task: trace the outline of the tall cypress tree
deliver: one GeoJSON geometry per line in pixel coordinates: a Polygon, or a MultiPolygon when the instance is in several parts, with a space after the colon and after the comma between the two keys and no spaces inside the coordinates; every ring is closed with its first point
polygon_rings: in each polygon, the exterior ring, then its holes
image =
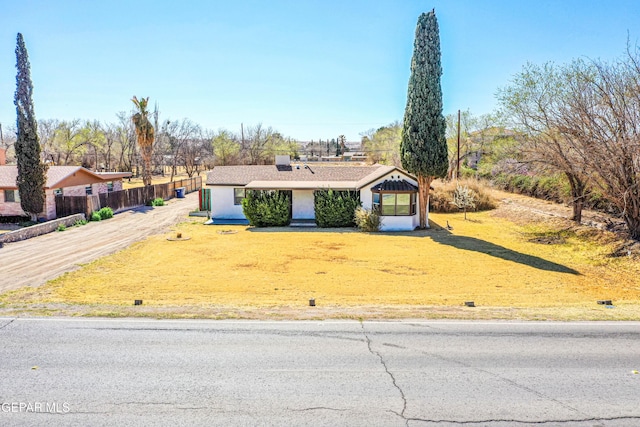
{"type": "Polygon", "coordinates": [[[404,169],[417,176],[419,186],[420,228],[429,228],[427,212],[430,186],[433,179],[445,177],[448,169],[448,153],[445,134],[446,126],[442,110],[442,96],[440,80],[442,74],[439,29],[434,10],[428,13],[424,13],[419,17],[416,29],[413,53],[401,142],[401,161],[404,169]]]}
{"type": "Polygon", "coordinates": [[[17,112],[17,137],[15,145],[18,172],[17,181],[22,210],[31,216],[31,220],[37,220],[37,215],[43,211],[45,196],[44,188],[46,181],[46,167],[41,160],[41,150],[37,130],[37,123],[35,117],[32,99],[33,86],[30,75],[30,65],[22,34],[17,33],[16,60],[17,74],[16,81],[17,85],[14,102],[17,112]]]}

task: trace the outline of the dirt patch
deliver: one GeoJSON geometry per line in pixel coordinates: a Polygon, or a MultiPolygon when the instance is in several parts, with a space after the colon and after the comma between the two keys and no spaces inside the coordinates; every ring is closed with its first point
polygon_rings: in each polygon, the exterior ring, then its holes
{"type": "Polygon", "coordinates": [[[529,242],[548,245],[558,244],[562,244],[566,242],[566,241],[567,240],[560,236],[546,236],[542,237],[538,237],[530,239],[529,238],[529,242]]]}

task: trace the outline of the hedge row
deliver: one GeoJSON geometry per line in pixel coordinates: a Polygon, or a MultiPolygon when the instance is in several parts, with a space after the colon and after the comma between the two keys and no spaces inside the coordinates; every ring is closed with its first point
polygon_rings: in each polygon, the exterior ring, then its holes
{"type": "Polygon", "coordinates": [[[355,227],[355,211],[361,204],[358,191],[335,191],[330,189],[328,190],[322,190],[314,191],[315,220],[317,225],[324,228],[333,227],[355,227]]]}
{"type": "Polygon", "coordinates": [[[290,224],[291,220],[291,213],[290,209],[291,203],[291,191],[267,190],[247,190],[246,195],[242,202],[243,211],[245,216],[249,221],[250,225],[258,227],[271,227],[286,226],[290,224]]]}

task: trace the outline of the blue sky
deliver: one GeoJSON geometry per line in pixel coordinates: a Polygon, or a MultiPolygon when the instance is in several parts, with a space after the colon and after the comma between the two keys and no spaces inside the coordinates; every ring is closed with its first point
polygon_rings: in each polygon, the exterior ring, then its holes
{"type": "Polygon", "coordinates": [[[37,119],[94,119],[115,123],[117,111],[130,111],[132,95],[150,97],[150,103],[158,103],[163,120],[188,118],[208,129],[226,128],[237,133],[242,122],[246,126],[262,123],[298,140],[325,139],[345,134],[350,142],[360,140],[360,133],[403,118],[414,32],[419,14],[435,8],[440,28],[443,73],[442,82],[445,114],[468,109],[477,116],[496,109],[495,92],[528,62],[566,62],[578,57],[612,59],[624,53],[628,36],[634,45],[640,38],[640,0],[591,1],[587,0],[367,0],[272,0],[266,1],[228,0],[138,1],[104,0],[0,0],[0,121],[4,129],[15,122],[15,45],[17,32],[23,33],[30,58],[37,119]]]}

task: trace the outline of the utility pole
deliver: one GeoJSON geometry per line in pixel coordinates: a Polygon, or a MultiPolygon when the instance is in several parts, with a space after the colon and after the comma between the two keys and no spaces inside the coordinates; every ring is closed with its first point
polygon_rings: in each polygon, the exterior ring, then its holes
{"type": "Polygon", "coordinates": [[[246,149],[244,135],[243,123],[241,123],[241,142],[242,142],[241,146],[243,151],[246,149]]]}
{"type": "Polygon", "coordinates": [[[460,110],[458,110],[457,132],[457,159],[456,178],[459,179],[460,177],[460,110]]]}

